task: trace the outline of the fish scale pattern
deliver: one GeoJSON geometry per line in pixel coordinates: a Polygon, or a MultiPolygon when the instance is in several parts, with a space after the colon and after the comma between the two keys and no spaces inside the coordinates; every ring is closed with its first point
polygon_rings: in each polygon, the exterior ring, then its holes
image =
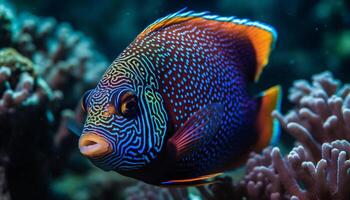
{"type": "Polygon", "coordinates": [[[198,150],[188,154],[179,162],[177,168],[182,174],[192,176],[196,173],[201,175],[232,163],[232,159],[236,158],[255,143],[256,133],[252,129],[255,119],[257,106],[255,101],[247,94],[246,68],[252,67],[246,64],[255,64],[254,62],[248,63],[254,56],[253,47],[249,42],[234,35],[229,35],[225,32],[212,28],[211,24],[193,24],[189,21],[165,28],[135,42],[132,48],[141,47],[146,47],[142,52],[154,62],[156,67],[157,77],[161,84],[160,90],[172,124],[175,132],[197,111],[213,103],[220,103],[224,105],[224,113],[220,128],[211,141],[198,150]]]}

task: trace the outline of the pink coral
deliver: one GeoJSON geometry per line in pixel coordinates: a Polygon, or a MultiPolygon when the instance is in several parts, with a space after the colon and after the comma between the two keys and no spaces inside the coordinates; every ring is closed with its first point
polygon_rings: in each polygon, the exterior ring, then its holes
{"type": "Polygon", "coordinates": [[[314,76],[311,84],[304,80],[296,81],[290,91],[289,97],[290,101],[296,104],[295,109],[291,110],[286,116],[282,116],[279,112],[274,112],[273,116],[279,120],[283,128],[305,147],[315,161],[320,159],[320,155],[322,143],[340,139],[350,140],[350,85],[341,86],[340,81],[333,78],[332,74],[329,72],[325,72],[314,76]]]}
{"type": "Polygon", "coordinates": [[[274,148],[271,154],[273,161],[273,165],[280,177],[281,182],[284,188],[294,199],[307,200],[318,199],[316,200],[329,199],[339,200],[344,199],[348,199],[350,193],[350,189],[348,186],[350,183],[350,177],[349,173],[350,165],[350,143],[345,140],[338,140],[331,143],[324,143],[322,146],[322,157],[318,162],[314,162],[307,160],[305,149],[300,146],[291,151],[287,157],[288,158],[283,159],[278,148],[274,148]],[[303,183],[303,187],[299,184],[303,183]]]}

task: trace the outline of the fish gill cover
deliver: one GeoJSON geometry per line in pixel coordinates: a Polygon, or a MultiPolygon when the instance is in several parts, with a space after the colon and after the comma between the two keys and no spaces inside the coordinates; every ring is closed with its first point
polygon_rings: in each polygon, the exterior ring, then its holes
{"type": "Polygon", "coordinates": [[[349,1],[298,1],[283,3],[276,1],[197,1],[172,3],[160,0],[145,4],[134,1],[102,1],[97,5],[91,2],[65,1],[64,6],[58,1],[31,1],[13,0],[11,5],[1,2],[0,17],[0,155],[0,199],[75,199],[79,200],[100,199],[349,199],[350,117],[349,72],[350,58],[349,1]],[[282,104],[283,112],[274,112],[273,116],[279,121],[282,127],[281,141],[277,147],[269,147],[261,152],[252,153],[243,168],[216,178],[213,184],[194,187],[170,188],[162,188],[131,180],[113,173],[107,173],[93,167],[78,153],[77,139],[66,127],[72,125],[79,129],[84,117],[80,104],[80,98],[86,90],[95,86],[110,62],[145,27],[155,19],[181,9],[186,6],[197,11],[209,10],[214,13],[228,16],[233,15],[265,22],[274,26],[279,31],[279,40],[270,60],[268,69],[264,71],[256,91],[273,84],[281,84],[285,92],[293,84],[282,104]],[[308,79],[312,76],[311,81],[303,80],[293,81],[301,78],[308,79]],[[319,73],[325,70],[332,72],[319,73]],[[36,14],[28,14],[26,10],[36,14]],[[338,76],[342,81],[334,79],[338,76]]]}

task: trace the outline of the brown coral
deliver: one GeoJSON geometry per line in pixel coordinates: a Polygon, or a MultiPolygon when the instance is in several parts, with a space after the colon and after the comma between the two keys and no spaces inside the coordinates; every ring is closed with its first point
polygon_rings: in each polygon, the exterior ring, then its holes
{"type": "Polygon", "coordinates": [[[28,106],[32,105],[41,106],[47,101],[51,99],[51,91],[45,82],[45,81],[35,76],[35,74],[32,62],[18,53],[14,49],[8,48],[0,51],[0,86],[1,88],[0,93],[1,97],[0,102],[0,114],[6,112],[14,111],[12,110],[19,106],[28,106]]]}

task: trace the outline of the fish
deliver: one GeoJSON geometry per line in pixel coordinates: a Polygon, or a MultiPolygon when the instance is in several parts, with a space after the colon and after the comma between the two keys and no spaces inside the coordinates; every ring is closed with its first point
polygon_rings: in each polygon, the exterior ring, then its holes
{"type": "Polygon", "coordinates": [[[86,157],[96,166],[106,171],[113,171],[149,184],[168,187],[173,186],[196,185],[211,183],[216,176],[238,167],[247,159],[250,152],[257,151],[277,142],[280,128],[277,121],[271,117],[271,111],[279,109],[281,100],[281,88],[278,84],[255,96],[249,93],[248,86],[258,81],[263,69],[267,65],[270,54],[277,40],[277,32],[273,27],[262,23],[234,17],[224,17],[206,12],[185,11],[181,10],[157,20],[141,32],[135,39],[111,64],[101,78],[96,87],[86,92],[82,98],[82,108],[86,113],[86,119],[79,140],[79,148],[82,155],[86,157]]]}

